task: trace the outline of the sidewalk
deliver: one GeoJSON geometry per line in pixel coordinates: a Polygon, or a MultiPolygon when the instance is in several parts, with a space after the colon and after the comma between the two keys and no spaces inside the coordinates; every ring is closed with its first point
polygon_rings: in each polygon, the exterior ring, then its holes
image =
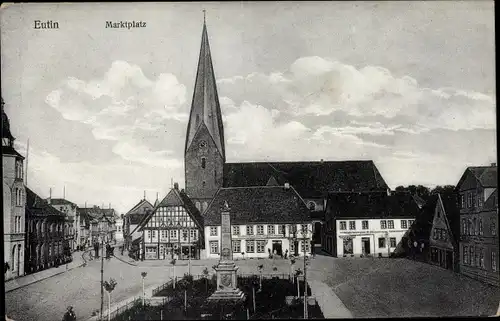
{"type": "Polygon", "coordinates": [[[318,304],[321,308],[323,314],[326,319],[333,318],[353,318],[353,315],[351,313],[328,285],[322,282],[314,280],[307,281],[311,288],[312,294],[317,300],[318,304]]]}
{"type": "Polygon", "coordinates": [[[63,273],[72,269],[80,267],[86,262],[87,258],[83,257],[84,253],[86,255],[87,251],[83,252],[79,251],[80,252],[73,252],[73,261],[67,264],[60,265],[59,267],[55,267],[31,274],[27,275],[5,282],[5,293],[15,290],[46,279],[63,273]]]}

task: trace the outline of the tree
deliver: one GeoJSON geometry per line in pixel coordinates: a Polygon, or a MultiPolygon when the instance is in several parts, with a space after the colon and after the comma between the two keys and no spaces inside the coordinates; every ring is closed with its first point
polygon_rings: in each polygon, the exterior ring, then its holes
{"type": "Polygon", "coordinates": [[[430,193],[431,195],[442,194],[451,194],[455,192],[455,186],[451,185],[447,185],[441,186],[439,185],[432,189],[430,193]]]}
{"type": "Polygon", "coordinates": [[[105,281],[104,280],[103,285],[108,294],[108,321],[110,321],[110,317],[111,307],[110,303],[111,301],[111,293],[114,289],[117,284],[116,280],[115,280],[112,278],[110,278],[110,281],[105,281]]]}

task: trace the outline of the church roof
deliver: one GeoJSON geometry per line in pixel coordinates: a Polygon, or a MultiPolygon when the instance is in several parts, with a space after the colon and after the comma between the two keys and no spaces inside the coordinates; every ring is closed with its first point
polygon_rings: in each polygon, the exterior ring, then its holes
{"type": "Polygon", "coordinates": [[[265,186],[269,182],[277,181],[281,185],[288,183],[294,187],[300,195],[304,198],[324,197],[326,193],[345,191],[354,191],[358,192],[373,191],[385,191],[389,188],[372,161],[312,161],[308,162],[271,162],[225,163],[223,187],[265,186]]]}
{"type": "Polygon", "coordinates": [[[204,23],[203,28],[201,45],[197,72],[194,89],[190,115],[187,132],[185,151],[187,151],[201,126],[205,126],[210,134],[223,158],[225,159],[223,127],[222,116],[217,92],[215,76],[211,56],[206,24],[204,23]]]}
{"type": "Polygon", "coordinates": [[[328,196],[327,207],[327,213],[337,218],[388,218],[409,217],[413,218],[417,217],[419,210],[418,206],[410,193],[406,192],[393,192],[390,196],[383,192],[375,193],[371,192],[367,193],[356,193],[348,192],[346,193],[333,193],[328,196]]]}
{"type": "Polygon", "coordinates": [[[226,201],[230,207],[231,219],[231,224],[266,223],[303,223],[311,221],[309,210],[301,197],[293,187],[286,188],[282,186],[262,186],[254,187],[220,188],[209,205],[204,215],[205,226],[221,225],[221,210],[226,201]]]}

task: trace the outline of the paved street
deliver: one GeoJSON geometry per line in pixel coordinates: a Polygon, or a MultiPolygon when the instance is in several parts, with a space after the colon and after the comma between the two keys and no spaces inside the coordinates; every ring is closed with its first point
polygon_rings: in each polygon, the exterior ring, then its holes
{"type": "MultiPolygon", "coordinates": [[[[323,306],[330,306],[328,313],[330,317],[406,316],[483,315],[493,315],[497,311],[500,290],[442,269],[425,264],[401,259],[377,259],[335,258],[317,255],[312,261],[307,274],[314,292],[323,306]]],[[[61,319],[67,305],[73,305],[78,320],[86,320],[91,316],[92,312],[100,307],[100,260],[93,260],[85,267],[76,268],[67,272],[13,291],[6,294],[6,307],[7,315],[15,320],[24,321],[32,320],[49,321],[61,319]]],[[[141,296],[142,286],[140,273],[145,270],[148,274],[145,283],[146,289],[164,283],[170,279],[172,268],[168,265],[163,265],[169,261],[155,261],[127,263],[130,258],[118,256],[122,261],[114,258],[104,263],[104,279],[115,278],[118,284],[112,295],[112,305],[135,296],[141,296]]],[[[290,265],[288,260],[249,259],[236,261],[240,274],[258,274],[257,266],[263,264],[265,274],[287,274],[290,270],[290,265]]],[[[216,260],[192,261],[191,274],[200,274],[205,265],[211,272],[216,260]]],[[[188,270],[187,262],[179,260],[176,269],[176,275],[181,276],[188,270]]],[[[303,269],[303,261],[298,259],[294,267],[303,269]]],[[[107,297],[105,293],[104,310],[107,310],[107,297]]]]}

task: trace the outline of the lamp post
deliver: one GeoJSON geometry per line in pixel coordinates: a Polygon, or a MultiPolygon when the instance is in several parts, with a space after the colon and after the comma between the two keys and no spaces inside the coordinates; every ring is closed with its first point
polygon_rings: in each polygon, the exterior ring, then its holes
{"type": "Polygon", "coordinates": [[[103,214],[103,216],[100,223],[99,233],[101,237],[101,246],[102,250],[101,257],[101,298],[100,315],[101,321],[102,319],[104,300],[104,286],[103,275],[104,269],[103,271],[104,265],[104,237],[107,232],[107,225],[102,224],[105,220],[105,216],[103,214]]]}
{"type": "Polygon", "coordinates": [[[147,272],[141,272],[142,282],[143,295],[141,296],[143,297],[142,302],[143,308],[145,304],[145,292],[144,285],[145,277],[147,276],[147,272]]]}

